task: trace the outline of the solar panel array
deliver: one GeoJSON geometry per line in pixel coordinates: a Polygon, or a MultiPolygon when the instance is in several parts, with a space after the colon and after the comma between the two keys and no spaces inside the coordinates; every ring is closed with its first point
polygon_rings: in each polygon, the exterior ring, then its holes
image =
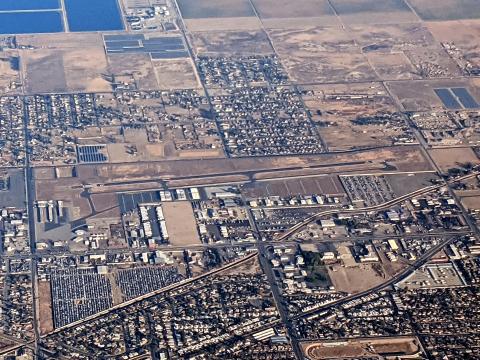
{"type": "Polygon", "coordinates": [[[436,94],[440,99],[446,108],[451,110],[456,109],[475,109],[479,107],[479,105],[475,99],[471,95],[466,88],[439,88],[434,90],[436,94]]]}
{"type": "Polygon", "coordinates": [[[139,53],[150,54],[152,59],[165,59],[189,57],[184,40],[181,36],[173,36],[153,37],[147,38],[142,34],[128,34],[126,35],[104,35],[104,41],[107,54],[126,54],[139,53]]]}
{"type": "Polygon", "coordinates": [[[81,163],[103,163],[108,161],[107,157],[102,151],[106,150],[106,145],[82,145],[77,147],[77,151],[78,161],[81,163]]]}

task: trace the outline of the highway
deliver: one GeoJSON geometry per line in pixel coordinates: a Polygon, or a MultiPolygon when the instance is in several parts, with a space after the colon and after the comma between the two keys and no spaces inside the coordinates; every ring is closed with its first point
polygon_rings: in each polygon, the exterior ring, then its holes
{"type": "MultiPolygon", "coordinates": [[[[325,216],[340,213],[362,213],[372,211],[376,211],[385,210],[404,201],[417,196],[423,195],[443,187],[448,187],[448,183],[429,186],[401,196],[387,202],[381,204],[368,207],[353,209],[334,209],[321,212],[311,216],[290,228],[275,239],[277,241],[285,240],[295,233],[309,224],[325,216]]],[[[459,178],[452,181],[452,183],[458,182],[479,175],[479,172],[475,172],[459,178]]]]}
{"type": "MultiPolygon", "coordinates": [[[[355,209],[331,209],[317,213],[290,228],[273,241],[261,242],[258,229],[251,213],[251,209],[246,207],[252,228],[257,235],[257,251],[224,266],[210,271],[196,277],[185,280],[123,303],[78,321],[56,329],[50,333],[40,335],[38,329],[37,303],[38,303],[36,272],[36,260],[38,256],[35,252],[35,219],[34,208],[35,186],[31,166],[27,157],[25,168],[25,178],[27,209],[29,221],[30,243],[32,264],[31,273],[33,285],[34,304],[33,309],[35,340],[27,343],[18,341],[16,346],[0,351],[1,355],[13,349],[27,346],[37,349],[38,340],[45,337],[83,324],[120,309],[157,295],[160,295],[222,272],[249,261],[257,256],[260,264],[271,286],[272,294],[281,319],[261,326],[253,332],[279,324],[284,323],[292,340],[292,345],[297,358],[302,359],[299,343],[300,339],[296,339],[294,335],[293,322],[303,317],[308,316],[382,290],[389,288],[403,279],[430,260],[432,256],[454,240],[459,233],[421,234],[417,236],[439,236],[452,235],[428,251],[410,266],[385,282],[362,292],[348,296],[292,317],[289,316],[284,303],[281,290],[278,286],[274,275],[266,256],[268,246],[281,241],[285,242],[294,234],[309,224],[325,216],[341,213],[360,213],[384,210],[414,197],[423,195],[447,186],[451,196],[455,199],[471,229],[478,235],[478,229],[469,217],[456,195],[450,187],[454,183],[474,177],[478,175],[477,171],[449,182],[425,187],[378,205],[355,209]]],[[[237,245],[246,245],[250,243],[239,243],[237,244],[222,244],[214,245],[219,247],[237,245]]],[[[27,120],[25,120],[25,132],[27,135],[27,120]]],[[[117,252],[131,251],[131,249],[124,249],[117,252]]],[[[165,247],[171,251],[176,247],[165,247]]],[[[29,138],[25,136],[26,146],[29,138]]]]}
{"type": "Polygon", "coordinates": [[[125,302],[80,320],[58,328],[48,333],[40,335],[38,338],[33,341],[27,342],[21,342],[17,340],[18,345],[16,345],[0,350],[0,355],[6,354],[21,347],[26,346],[32,347],[33,343],[37,349],[36,343],[40,339],[55,334],[73,327],[79,326],[85,323],[93,320],[117,310],[123,308],[154,296],[173,290],[177,289],[200,280],[207,277],[215,275],[249,261],[257,257],[258,252],[253,252],[246,256],[225,265],[224,266],[210,271],[193,278],[187,279],[152,292],[145,294],[144,295],[125,302]]]}
{"type": "MultiPolygon", "coordinates": [[[[273,296],[282,321],[285,325],[291,338],[292,345],[297,358],[302,359],[302,353],[299,344],[299,339],[296,339],[292,321],[346,302],[360,298],[371,293],[377,292],[389,287],[405,278],[428,261],[435,254],[448,244],[454,240],[459,233],[447,233],[453,235],[432,248],[403,271],[385,282],[365,291],[355,294],[346,297],[325,305],[303,313],[294,317],[289,317],[284,305],[283,298],[271,268],[268,263],[266,246],[288,238],[292,234],[322,216],[338,213],[342,213],[347,212],[354,213],[386,209],[391,206],[416,196],[422,195],[445,186],[445,184],[439,184],[420,189],[382,204],[365,208],[348,210],[338,209],[334,209],[326,211],[313,215],[297,225],[296,225],[279,239],[271,242],[263,242],[257,239],[257,244],[259,253],[260,263],[271,285],[273,296]]],[[[257,235],[256,238],[260,239],[259,232],[249,207],[247,212],[252,228],[257,235]]],[[[455,180],[456,181],[465,180],[478,174],[474,173],[455,180]]],[[[417,236],[436,236],[432,234],[421,234],[417,236]]],[[[443,233],[444,237],[447,234],[443,233]]]]}
{"type": "Polygon", "coordinates": [[[302,313],[291,318],[292,319],[298,319],[325,310],[334,306],[342,304],[385,289],[399,282],[409,276],[413,272],[429,261],[434,255],[447,245],[454,241],[458,237],[452,236],[433,247],[419,258],[412,264],[404,270],[388,280],[372,288],[337,300],[325,305],[302,313]]]}
{"type": "Polygon", "coordinates": [[[251,254],[227,264],[222,267],[214,269],[195,277],[184,280],[179,282],[154,291],[128,301],[122,303],[113,307],[80,320],[58,328],[47,334],[41,335],[42,338],[62,331],[69,328],[78,326],[82,324],[93,320],[104,315],[106,315],[113,311],[120,309],[157,295],[173,290],[177,289],[210,276],[218,274],[231,268],[242,264],[254,258],[258,255],[258,252],[252,252],[251,254]]]}
{"type": "MultiPolygon", "coordinates": [[[[292,324],[288,316],[288,312],[285,306],[285,302],[283,301],[282,292],[279,288],[272,269],[269,263],[266,246],[267,244],[261,240],[260,233],[250,208],[246,207],[245,209],[252,229],[256,235],[256,242],[259,254],[259,262],[263,271],[266,275],[271,288],[273,298],[281,320],[286,327],[290,338],[293,340],[293,331],[292,324]]],[[[301,358],[302,354],[298,341],[291,341],[292,348],[295,353],[297,358],[301,358]]],[[[246,199],[242,196],[243,203],[246,204],[246,199]]]]}
{"type": "MultiPolygon", "coordinates": [[[[298,359],[304,359],[299,345],[302,340],[295,337],[295,332],[292,321],[323,311],[337,305],[339,305],[388,288],[404,279],[431,259],[431,257],[458,237],[458,232],[438,244],[431,249],[404,270],[388,280],[374,287],[356,294],[351,295],[305,312],[296,316],[290,317],[283,315],[282,319],[287,328],[294,351],[298,359]]],[[[422,195],[446,186],[450,191],[451,196],[455,195],[449,186],[453,183],[468,179],[477,176],[479,172],[475,172],[456,179],[449,184],[444,183],[423,188],[397,198],[382,204],[358,209],[334,209],[321,212],[313,215],[289,229],[287,232],[282,234],[271,243],[277,242],[288,239],[292,235],[310,223],[324,216],[339,213],[364,213],[362,212],[385,210],[392,206],[414,197],[422,195]]],[[[461,206],[460,207],[465,218],[469,217],[461,206]]],[[[433,234],[422,234],[418,236],[429,236],[433,234]]],[[[259,251],[262,257],[263,252],[259,246],[259,251]]],[[[471,221],[469,221],[470,228],[472,228],[471,221]]],[[[459,199],[455,198],[456,202],[459,203],[459,199]]],[[[281,299],[281,293],[277,296],[281,299]]],[[[276,283],[274,278],[272,284],[276,283]]]]}
{"type": "MultiPolygon", "coordinates": [[[[266,251],[265,245],[259,242],[259,251],[253,253],[219,268],[190,279],[183,281],[155,291],[103,311],[86,318],[57,329],[49,333],[39,336],[42,338],[82,324],[93,320],[114,311],[128,306],[153,296],[161,294],[171,290],[177,289],[209,276],[215,275],[234,267],[242,264],[258,256],[261,264],[271,285],[273,294],[281,319],[271,323],[265,324],[250,333],[254,333],[279,324],[283,322],[286,326],[292,341],[296,355],[302,357],[299,345],[300,339],[293,338],[293,326],[292,321],[323,311],[332,307],[338,305],[357,299],[372,293],[384,290],[407,277],[414,271],[430,260],[430,258],[447,245],[455,240],[457,236],[451,236],[428,251],[414,263],[398,274],[385,282],[362,292],[348,296],[338,300],[295,316],[289,317],[284,307],[280,290],[277,285],[273,274],[264,253],[266,251]]],[[[11,347],[0,352],[0,354],[4,354],[9,351],[25,346],[30,346],[35,342],[33,341],[11,347]]]]}
{"type": "Polygon", "coordinates": [[[36,195],[35,186],[35,182],[32,169],[30,162],[29,149],[29,135],[28,126],[29,118],[27,108],[25,105],[24,110],[24,116],[23,120],[24,124],[24,135],[25,139],[24,144],[26,150],[25,163],[25,185],[26,205],[26,209],[28,220],[28,228],[30,244],[31,261],[30,265],[31,269],[32,293],[33,300],[32,307],[33,322],[35,351],[37,349],[39,336],[40,336],[39,326],[38,305],[38,293],[37,270],[37,261],[35,257],[36,247],[36,241],[35,216],[34,203],[36,195]]]}
{"type": "Polygon", "coordinates": [[[35,353],[38,346],[38,341],[40,337],[39,330],[38,303],[37,268],[37,258],[35,254],[36,248],[35,223],[35,213],[34,209],[35,193],[35,183],[33,177],[32,167],[30,163],[29,154],[28,119],[28,114],[25,105],[23,122],[24,140],[24,146],[26,150],[24,169],[25,196],[26,206],[26,211],[28,219],[28,226],[30,255],[15,255],[10,258],[26,258],[31,259],[30,270],[32,285],[32,296],[33,298],[32,309],[34,340],[26,342],[8,336],[4,334],[2,336],[16,343],[16,345],[5,348],[0,351],[0,355],[25,346],[31,348],[35,353]]]}

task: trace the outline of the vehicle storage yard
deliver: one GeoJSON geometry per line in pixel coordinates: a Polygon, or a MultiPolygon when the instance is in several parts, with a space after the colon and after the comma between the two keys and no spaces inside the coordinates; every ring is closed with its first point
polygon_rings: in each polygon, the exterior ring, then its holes
{"type": "Polygon", "coordinates": [[[5,0],[0,3],[0,292],[0,360],[69,359],[310,359],[404,357],[433,360],[479,358],[479,318],[472,305],[480,301],[480,41],[480,4],[473,0],[301,0],[5,0]]]}

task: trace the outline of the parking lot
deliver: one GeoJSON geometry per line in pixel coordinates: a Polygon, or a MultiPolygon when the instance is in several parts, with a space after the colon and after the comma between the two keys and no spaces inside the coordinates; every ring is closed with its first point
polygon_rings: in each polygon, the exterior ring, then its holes
{"type": "Polygon", "coordinates": [[[175,267],[169,267],[142,267],[124,270],[119,271],[116,277],[116,281],[120,288],[124,296],[125,301],[132,299],[153,291],[160,289],[173,283],[181,280],[182,278],[175,267]]]}
{"type": "Polygon", "coordinates": [[[111,293],[111,285],[106,277],[95,273],[94,269],[67,269],[63,270],[54,270],[51,275],[51,283],[54,323],[55,328],[63,326],[108,308],[113,305],[111,293]]]}
{"type": "Polygon", "coordinates": [[[358,202],[363,201],[365,207],[384,203],[395,198],[395,194],[385,176],[365,175],[357,176],[340,176],[341,180],[352,202],[358,202]]]}

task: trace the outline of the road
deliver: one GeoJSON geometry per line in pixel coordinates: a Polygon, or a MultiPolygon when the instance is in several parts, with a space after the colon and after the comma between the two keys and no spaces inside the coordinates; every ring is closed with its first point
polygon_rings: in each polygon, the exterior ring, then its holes
{"type": "MultiPolygon", "coordinates": [[[[195,277],[145,295],[114,307],[86,318],[57,329],[49,334],[53,334],[72,327],[78,326],[84,323],[105,315],[111,312],[148,298],[152,296],[161,294],[171,290],[179,288],[209,276],[214,275],[248,261],[257,256],[271,286],[273,297],[280,315],[281,320],[286,326],[289,334],[292,339],[292,344],[296,355],[300,360],[302,357],[298,340],[294,338],[293,320],[300,318],[361,297],[387,288],[403,279],[425,263],[437,252],[446,245],[455,239],[454,235],[431,249],[405,270],[383,283],[360,293],[349,296],[315,309],[306,312],[293,317],[289,317],[282,300],[281,290],[278,286],[275,277],[266,257],[267,250],[266,248],[269,244],[277,242],[264,242],[260,241],[259,232],[250,209],[247,207],[247,211],[252,228],[257,235],[257,243],[258,251],[225,266],[195,277]]],[[[321,216],[342,212],[363,212],[384,209],[415,196],[427,193],[446,185],[440,184],[420,189],[388,202],[375,206],[359,209],[348,210],[338,209],[322,212],[311,217],[295,226],[293,232],[289,230],[289,235],[321,216]]],[[[479,175],[476,172],[457,179],[451,183],[467,179],[479,175]]],[[[30,211],[33,211],[33,203],[31,197],[27,197],[29,203],[30,211]]],[[[281,323],[276,321],[271,324],[265,324],[261,329],[281,323]]],[[[34,189],[31,181],[29,181],[29,195],[34,189]]],[[[229,246],[229,244],[222,244],[219,246],[229,246]]],[[[34,226],[34,220],[30,223],[34,226]]],[[[41,335],[41,337],[49,335],[41,335]]]]}
{"type": "MultiPolygon", "coordinates": [[[[171,290],[177,289],[206,277],[214,275],[246,262],[258,256],[261,265],[271,285],[274,299],[282,321],[286,326],[289,333],[292,339],[292,343],[296,355],[299,359],[303,358],[299,345],[299,340],[294,337],[292,321],[327,309],[334,306],[342,304],[385,289],[402,280],[424,264],[429,261],[432,256],[454,240],[457,236],[452,236],[434,247],[427,252],[414,263],[403,271],[387,281],[372,288],[362,292],[352,295],[292,317],[289,317],[283,304],[281,292],[276,283],[275,278],[267,259],[265,255],[267,250],[265,246],[262,242],[258,242],[258,252],[255,252],[243,258],[228,264],[222,267],[201,275],[153,292],[124,303],[76,322],[57,329],[50,333],[40,336],[42,337],[59,332],[66,329],[77,326],[119,309],[155,295],[158,295],[171,290]]],[[[268,324],[264,324],[261,328],[255,329],[252,333],[280,324],[278,320],[268,324]]],[[[25,345],[31,345],[37,341],[24,344],[25,345]]],[[[13,348],[18,348],[23,345],[19,345],[13,348]]],[[[6,352],[0,352],[1,354],[6,352]]]]}
{"type": "MultiPolygon", "coordinates": [[[[27,156],[25,163],[25,179],[28,222],[30,236],[31,262],[31,272],[34,302],[33,307],[33,313],[35,337],[34,341],[19,346],[27,345],[37,349],[39,339],[45,336],[88,322],[122,308],[156,295],[162,294],[219,273],[248,261],[258,256],[260,264],[271,286],[272,294],[282,322],[287,328],[295,354],[301,360],[303,356],[299,346],[299,339],[295,338],[293,322],[298,319],[362,297],[389,288],[403,279],[430,260],[432,256],[454,240],[455,236],[449,237],[431,249],[403,271],[386,281],[372,288],[356,294],[348,296],[330,303],[295,316],[290,317],[285,307],[281,290],[278,286],[276,279],[267,257],[267,246],[278,241],[284,241],[306,226],[322,217],[339,213],[359,213],[384,210],[411,198],[423,195],[446,186],[450,194],[458,204],[471,230],[479,236],[479,229],[470,218],[451,186],[455,183],[479,175],[478,171],[452,181],[419,189],[415,191],[379,205],[355,209],[333,209],[320,212],[295,225],[277,238],[274,242],[262,242],[250,208],[246,208],[252,228],[256,234],[258,251],[222,267],[153,292],[111,308],[60,328],[56,329],[50,334],[40,335],[38,327],[38,296],[36,266],[37,257],[35,246],[35,184],[31,165],[27,156]]],[[[357,165],[364,162],[347,163],[324,165],[318,165],[310,167],[291,167],[263,170],[270,172],[311,168],[309,169],[341,165],[357,165]]],[[[425,143],[421,147],[437,171],[440,171],[425,149],[425,143]]],[[[247,174],[251,179],[261,171],[241,172],[237,173],[247,174]]],[[[276,321],[269,324],[262,325],[261,329],[281,323],[276,321]]],[[[27,134],[28,117],[25,115],[25,134],[27,134]]],[[[207,176],[191,176],[184,179],[204,178],[207,176]]],[[[25,136],[25,145],[28,149],[28,136],[25,136]]],[[[220,244],[215,246],[230,246],[233,244],[220,244]]],[[[421,236],[438,236],[433,234],[420,235],[421,236]]],[[[218,174],[231,175],[231,172],[218,174]]],[[[450,235],[450,232],[437,235],[450,235]]],[[[171,251],[175,247],[166,247],[171,251]]],[[[133,181],[128,184],[137,183],[133,181]]]]}
{"type": "Polygon", "coordinates": [[[193,283],[210,276],[217,274],[244,263],[254,258],[258,255],[258,252],[252,252],[252,253],[242,258],[229,263],[222,267],[214,269],[195,277],[187,279],[141,296],[125,302],[113,307],[80,320],[58,328],[47,334],[41,335],[42,338],[49,335],[54,334],[69,328],[78,326],[86,322],[91,321],[99,317],[106,315],[111,312],[128,306],[154,296],[173,290],[177,289],[189,284],[193,283]]]}
{"type": "Polygon", "coordinates": [[[29,148],[29,137],[28,126],[29,118],[27,108],[25,105],[24,110],[24,133],[25,141],[24,145],[26,150],[25,163],[25,182],[26,204],[26,208],[28,220],[28,228],[30,244],[30,251],[32,256],[30,264],[31,270],[32,292],[33,301],[32,306],[33,325],[35,341],[34,340],[35,351],[38,347],[39,333],[38,298],[37,267],[37,261],[35,257],[36,248],[35,217],[34,203],[35,201],[35,181],[34,181],[32,168],[30,163],[29,148]]]}
{"type": "Polygon", "coordinates": [[[420,257],[412,264],[404,270],[388,280],[372,288],[340,299],[315,309],[310,310],[290,318],[293,319],[297,319],[325,310],[334,306],[343,304],[370,294],[381,291],[399,282],[409,276],[411,273],[419,268],[429,261],[433,256],[446,246],[451,243],[458,237],[452,236],[439,243],[420,257]]]}
{"type": "MultiPolygon", "coordinates": [[[[277,241],[285,240],[295,233],[309,224],[325,216],[340,213],[362,213],[372,211],[376,211],[385,210],[404,201],[417,196],[423,195],[443,187],[449,187],[447,182],[442,184],[429,186],[404,195],[384,203],[368,207],[353,209],[334,209],[321,212],[311,216],[290,228],[275,239],[277,241]]],[[[479,172],[475,172],[456,179],[451,182],[452,183],[462,181],[479,175],[479,172]]]]}
{"type": "MultiPolygon", "coordinates": [[[[463,205],[460,199],[452,188],[451,185],[456,182],[460,181],[460,179],[464,179],[468,177],[464,177],[453,181],[449,183],[447,181],[445,184],[447,188],[450,195],[455,201],[467,223],[472,231],[480,238],[480,232],[478,227],[472,220],[470,216],[463,205]]],[[[427,150],[428,145],[423,141],[421,148],[424,155],[429,161],[437,172],[437,173],[441,174],[442,172],[439,166],[435,162],[427,150]]],[[[417,136],[420,137],[422,136],[417,132],[416,132],[417,136]]]]}
{"type": "MultiPolygon", "coordinates": [[[[288,316],[288,313],[283,300],[282,294],[274,275],[273,270],[270,265],[267,254],[266,243],[262,241],[259,230],[255,221],[251,210],[249,207],[245,207],[250,224],[251,227],[255,235],[257,247],[259,255],[259,262],[262,269],[266,276],[271,288],[273,298],[281,319],[282,323],[286,326],[288,334],[291,340],[291,344],[297,358],[302,359],[302,353],[298,341],[295,341],[293,329],[293,325],[288,316]]],[[[246,205],[246,199],[242,196],[242,200],[246,205]]]]}
{"type": "MultiPolygon", "coordinates": [[[[183,16],[181,16],[180,8],[176,0],[172,0],[174,6],[180,20],[178,24],[184,38],[187,48],[189,54],[191,59],[196,59],[196,55],[190,42],[190,38],[187,34],[187,29],[184,22],[183,16]]],[[[216,115],[213,110],[215,108],[211,99],[211,97],[207,88],[205,82],[198,79],[204,92],[206,98],[211,112],[211,116],[215,122],[219,130],[221,128],[216,115]]],[[[218,131],[224,145],[227,143],[224,133],[221,131],[218,131]]],[[[196,69],[196,76],[201,73],[198,65],[197,61],[194,61],[194,65],[196,69]]],[[[230,158],[230,154],[224,146],[224,153],[227,158],[230,158]]]]}
{"type": "Polygon", "coordinates": [[[0,351],[0,355],[2,355],[25,346],[31,346],[35,345],[37,349],[37,343],[40,338],[44,338],[70,328],[79,326],[102,316],[108,315],[110,313],[154,296],[177,289],[200,280],[206,277],[215,275],[234,267],[238,266],[258,256],[258,252],[252,252],[252,253],[242,258],[229,263],[219,268],[214,269],[210,271],[195,277],[187,279],[155,291],[148,293],[105,310],[80,320],[58,328],[48,333],[40,335],[35,340],[27,342],[16,342],[20,344],[1,350],[0,351]]]}
{"type": "MultiPolygon", "coordinates": [[[[292,235],[307,225],[323,216],[341,213],[362,213],[368,211],[372,211],[385,210],[392,206],[414,197],[422,195],[446,186],[447,184],[443,183],[438,185],[434,185],[420,189],[387,202],[378,205],[357,209],[334,209],[321,212],[313,215],[293,227],[272,242],[258,242],[258,249],[262,266],[272,286],[272,293],[277,305],[282,321],[286,326],[291,340],[294,351],[298,359],[303,359],[303,355],[300,349],[300,340],[295,337],[296,332],[293,327],[293,321],[298,319],[359,298],[388,288],[402,280],[430,260],[430,258],[444,247],[453,241],[461,233],[457,232],[452,233],[426,234],[420,234],[417,236],[439,236],[452,235],[431,249],[404,270],[385,282],[362,292],[348,296],[320,307],[305,312],[293,317],[289,317],[287,312],[284,307],[281,292],[278,286],[267,259],[265,245],[272,244],[282,241],[282,244],[292,235]]],[[[461,181],[479,175],[476,172],[454,180],[453,179],[452,183],[461,181]]],[[[250,221],[256,233],[259,233],[250,210],[248,208],[250,221]]],[[[400,235],[392,237],[402,237],[400,235]]]]}
{"type": "MultiPolygon", "coordinates": [[[[349,296],[290,318],[285,308],[282,295],[266,256],[268,245],[286,239],[309,223],[316,220],[322,216],[338,213],[356,213],[360,212],[382,210],[413,197],[421,195],[452,184],[478,175],[478,171],[444,184],[435,185],[420,189],[382,204],[358,209],[333,209],[316,214],[296,225],[274,242],[264,242],[260,241],[258,229],[252,215],[251,210],[247,207],[247,211],[252,228],[257,235],[257,243],[258,251],[225,266],[211,271],[194,278],[189,279],[124,303],[76,322],[54,330],[50,335],[72,327],[77,326],[119,309],[148,298],[152,296],[161,294],[219,273],[248,261],[257,256],[271,286],[273,297],[280,315],[281,321],[285,324],[292,341],[293,348],[297,357],[301,360],[302,356],[299,344],[299,340],[294,337],[293,321],[298,319],[346,302],[357,299],[363,296],[386,289],[403,279],[428,261],[438,251],[453,240],[455,236],[450,237],[431,249],[405,270],[383,283],[360,293],[349,296]]],[[[37,348],[38,340],[50,334],[39,335],[38,326],[38,317],[36,305],[38,301],[36,281],[35,227],[34,204],[35,185],[32,176],[32,170],[27,159],[25,173],[27,208],[29,217],[30,245],[32,253],[32,274],[34,293],[34,305],[35,333],[35,340],[29,343],[18,345],[18,347],[27,345],[37,348]]],[[[278,324],[279,320],[269,324],[265,324],[261,329],[278,324]]],[[[229,246],[232,244],[221,244],[218,246],[229,246]]],[[[452,196],[456,195],[452,191],[452,196]]],[[[425,234],[429,236],[433,234],[425,234]]]]}

